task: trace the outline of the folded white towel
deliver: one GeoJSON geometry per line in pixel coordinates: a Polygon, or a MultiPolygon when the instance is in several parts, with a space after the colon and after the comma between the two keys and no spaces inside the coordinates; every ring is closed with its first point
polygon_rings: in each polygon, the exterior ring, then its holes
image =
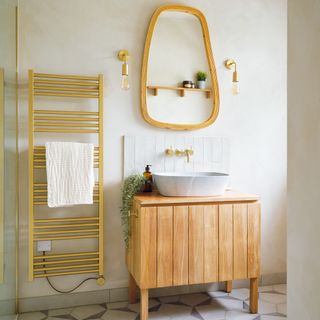
{"type": "Polygon", "coordinates": [[[93,164],[94,150],[94,146],[91,144],[68,142],[46,142],[46,160],[47,180],[48,202],[48,207],[56,207],[80,204],[93,204],[94,173],[93,164]]]}

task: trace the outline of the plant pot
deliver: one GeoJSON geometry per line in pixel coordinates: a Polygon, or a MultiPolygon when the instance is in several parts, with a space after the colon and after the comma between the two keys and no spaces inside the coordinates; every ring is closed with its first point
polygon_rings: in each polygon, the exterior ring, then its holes
{"type": "Polygon", "coordinates": [[[205,89],[206,87],[206,80],[201,80],[199,81],[198,79],[197,83],[197,87],[200,89],[205,89]]]}

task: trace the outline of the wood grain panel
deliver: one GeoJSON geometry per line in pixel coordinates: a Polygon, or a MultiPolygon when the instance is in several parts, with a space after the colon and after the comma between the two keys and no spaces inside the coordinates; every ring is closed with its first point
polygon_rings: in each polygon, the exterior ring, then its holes
{"type": "Polygon", "coordinates": [[[247,259],[248,245],[248,241],[247,236],[248,238],[247,229],[248,226],[247,221],[247,204],[233,204],[233,250],[234,254],[233,261],[233,279],[247,279],[248,264],[247,266],[248,257],[247,259]]]}
{"type": "Polygon", "coordinates": [[[190,206],[189,209],[189,284],[203,283],[204,277],[204,226],[203,222],[204,216],[204,206],[200,205],[195,206],[190,206]]]}
{"type": "Polygon", "coordinates": [[[224,204],[219,206],[219,281],[232,280],[233,274],[233,204],[224,204]]]}
{"type": "Polygon", "coordinates": [[[173,282],[173,207],[158,207],[158,226],[157,249],[157,287],[172,286],[173,282]]]}
{"type": "Polygon", "coordinates": [[[140,222],[140,218],[141,212],[140,208],[134,206],[136,205],[134,204],[132,209],[132,213],[137,214],[138,214],[138,216],[134,215],[130,216],[130,233],[131,231],[128,253],[130,258],[129,259],[131,265],[129,269],[130,272],[135,279],[137,283],[140,283],[140,275],[141,257],[141,253],[140,228],[141,230],[140,222]]]}
{"type": "Polygon", "coordinates": [[[250,281],[250,303],[249,308],[250,312],[254,314],[258,312],[258,306],[259,292],[258,294],[259,279],[257,278],[251,278],[250,281]]]}
{"type": "Polygon", "coordinates": [[[257,201],[256,203],[248,204],[248,278],[254,278],[259,277],[260,271],[260,238],[261,234],[260,227],[260,205],[257,201]]]}
{"type": "MultiPolygon", "coordinates": [[[[157,254],[156,256],[157,250],[156,246],[157,242],[157,207],[148,207],[146,208],[142,207],[140,212],[140,216],[141,221],[136,231],[139,238],[141,254],[141,259],[139,263],[141,272],[140,277],[140,281],[139,285],[140,289],[147,288],[151,288],[156,287],[156,280],[157,254]]],[[[138,247],[139,250],[139,244],[138,247]]]]}
{"type": "Polygon", "coordinates": [[[173,285],[181,285],[188,284],[188,206],[174,206],[174,212],[173,251],[173,285]]]}
{"type": "Polygon", "coordinates": [[[218,205],[205,205],[204,208],[204,282],[214,282],[218,281],[218,205]]]}
{"type": "Polygon", "coordinates": [[[135,222],[133,219],[135,218],[132,216],[129,217],[130,231],[129,244],[127,249],[126,252],[126,262],[128,269],[128,271],[132,274],[134,274],[134,261],[133,259],[135,255],[133,251],[134,251],[135,247],[135,243],[134,238],[136,234],[135,227],[135,222]]]}

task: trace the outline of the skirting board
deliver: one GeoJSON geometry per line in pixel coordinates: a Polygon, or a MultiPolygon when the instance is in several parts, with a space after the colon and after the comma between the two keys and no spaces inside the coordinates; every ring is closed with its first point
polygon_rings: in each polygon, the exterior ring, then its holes
{"type": "MultiPolygon", "coordinates": [[[[19,299],[19,313],[52,309],[71,307],[94,304],[101,304],[128,300],[128,287],[123,288],[117,288],[95,291],[64,294],[19,299]]],[[[201,292],[222,290],[224,285],[223,283],[214,283],[212,284],[194,285],[173,287],[154,289],[150,289],[150,297],[156,297],[201,292]]],[[[287,279],[286,273],[278,273],[274,274],[268,274],[260,277],[260,285],[265,286],[286,283],[287,279]]],[[[233,282],[233,288],[242,288],[249,287],[249,280],[237,280],[233,282]]]]}
{"type": "MultiPolygon", "coordinates": [[[[2,319],[6,320],[5,316],[10,315],[12,315],[15,313],[16,305],[16,301],[15,299],[11,299],[9,300],[0,300],[0,319],[2,320],[2,319]]],[[[12,317],[7,319],[14,319],[13,316],[9,316],[12,317]]]]}

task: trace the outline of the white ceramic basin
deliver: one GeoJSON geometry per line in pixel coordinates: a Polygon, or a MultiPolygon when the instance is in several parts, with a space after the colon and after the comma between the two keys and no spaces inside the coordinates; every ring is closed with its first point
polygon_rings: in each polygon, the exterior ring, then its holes
{"type": "Polygon", "coordinates": [[[194,172],[190,173],[182,172],[167,172],[163,173],[154,173],[153,176],[156,185],[161,195],[168,196],[215,196],[223,194],[225,192],[228,182],[229,176],[228,174],[212,172],[194,172]]]}

